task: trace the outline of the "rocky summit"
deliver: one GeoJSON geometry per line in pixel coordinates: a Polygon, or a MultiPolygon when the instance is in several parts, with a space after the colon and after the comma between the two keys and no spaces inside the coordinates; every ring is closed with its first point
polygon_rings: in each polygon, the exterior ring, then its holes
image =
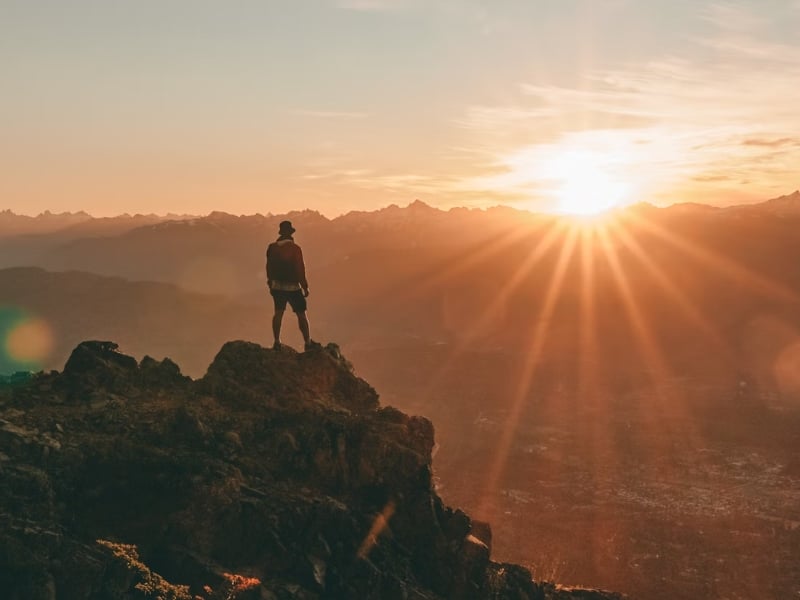
{"type": "Polygon", "coordinates": [[[6,378],[0,385],[0,597],[10,600],[221,599],[418,599],[458,598],[599,600],[623,597],[615,593],[563,587],[534,580],[524,567],[490,561],[490,527],[444,505],[432,485],[433,424],[380,404],[375,390],[357,375],[335,345],[299,354],[287,347],[277,351],[242,341],[225,343],[202,379],[190,380],[173,361],[145,358],[140,362],[119,352],[115,343],[90,341],[77,346],[62,371],[6,378]]]}

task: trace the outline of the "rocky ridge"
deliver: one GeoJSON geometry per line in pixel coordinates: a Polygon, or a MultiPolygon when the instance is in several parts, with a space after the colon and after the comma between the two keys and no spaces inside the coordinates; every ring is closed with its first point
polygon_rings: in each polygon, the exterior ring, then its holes
{"type": "Polygon", "coordinates": [[[623,598],[618,594],[536,582],[524,567],[490,561],[491,528],[443,504],[432,486],[433,425],[427,420],[379,405],[377,392],[355,374],[335,345],[305,353],[268,350],[250,342],[225,343],[201,380],[186,378],[174,362],[146,357],[140,362],[121,353],[112,342],[83,342],[73,351],[62,372],[12,377],[0,383],[0,591],[8,600],[221,599],[337,598],[412,599],[462,598],[595,600],[623,598]]]}

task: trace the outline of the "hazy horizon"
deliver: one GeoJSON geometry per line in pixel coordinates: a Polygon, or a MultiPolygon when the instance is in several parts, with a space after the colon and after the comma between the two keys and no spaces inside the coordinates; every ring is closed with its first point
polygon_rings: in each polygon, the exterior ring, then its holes
{"type": "MultiPolygon", "coordinates": [[[[160,212],[140,213],[129,211],[102,213],[92,213],[87,210],[78,208],[61,211],[46,209],[37,213],[21,212],[8,208],[0,208],[0,213],[9,211],[18,216],[35,218],[47,214],[55,216],[62,214],[76,215],[83,213],[94,219],[143,216],[204,218],[214,213],[222,213],[237,217],[260,216],[264,217],[283,215],[294,212],[313,211],[330,220],[355,212],[375,212],[394,207],[407,208],[420,201],[434,210],[445,211],[456,209],[461,209],[485,211],[498,208],[509,208],[534,215],[536,214],[569,217],[581,217],[580,213],[538,210],[507,204],[494,204],[483,206],[456,205],[443,207],[416,198],[405,201],[393,202],[364,209],[354,209],[337,213],[332,213],[310,206],[290,208],[282,212],[261,212],[239,213],[219,208],[202,213],[186,213],[160,212]]],[[[655,204],[646,200],[637,201],[623,206],[609,207],[596,214],[602,214],[630,206],[647,205],[659,208],[667,208],[671,206],[690,204],[699,204],[715,208],[731,208],[740,206],[757,205],[770,200],[795,194],[800,191],[795,189],[769,198],[756,198],[748,202],[732,204],[715,204],[704,202],[678,200],[663,204],[655,204]]]]}

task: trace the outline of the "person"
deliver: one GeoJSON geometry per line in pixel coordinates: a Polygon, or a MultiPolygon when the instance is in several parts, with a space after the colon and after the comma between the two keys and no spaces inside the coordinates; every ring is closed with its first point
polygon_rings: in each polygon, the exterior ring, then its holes
{"type": "Polygon", "coordinates": [[[297,317],[299,329],[304,339],[306,351],[321,345],[311,339],[309,321],[306,313],[309,290],[302,251],[292,237],[296,230],[290,221],[286,220],[279,223],[279,238],[274,242],[270,243],[266,251],[266,268],[267,282],[274,304],[274,312],[272,323],[274,342],[273,348],[277,350],[281,348],[280,336],[283,316],[288,302],[297,317]]]}

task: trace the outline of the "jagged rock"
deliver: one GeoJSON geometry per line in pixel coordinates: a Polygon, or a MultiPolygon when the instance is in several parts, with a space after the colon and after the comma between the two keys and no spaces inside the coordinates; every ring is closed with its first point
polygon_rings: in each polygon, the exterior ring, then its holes
{"type": "Polygon", "coordinates": [[[86,341],[78,345],[73,351],[64,367],[63,375],[68,377],[75,376],[90,376],[95,373],[105,376],[113,372],[118,372],[122,373],[129,372],[137,368],[137,362],[131,357],[118,352],[118,344],[108,341],[86,341]]]}
{"type": "Polygon", "coordinates": [[[35,375],[7,395],[0,426],[0,589],[5,597],[70,600],[140,598],[265,599],[301,598],[384,599],[597,599],[619,597],[595,590],[568,590],[534,582],[524,568],[490,561],[491,532],[487,524],[475,523],[464,512],[447,508],[433,490],[431,456],[435,436],[430,421],[378,405],[376,391],[354,374],[351,366],[334,345],[304,353],[266,349],[243,341],[225,344],[201,380],[189,380],[172,361],[136,360],[121,354],[112,342],[85,342],[76,348],[62,373],[35,375]]]}
{"type": "Polygon", "coordinates": [[[214,359],[201,383],[204,389],[224,400],[234,403],[291,400],[295,402],[323,404],[326,408],[338,407],[355,412],[371,411],[378,407],[378,396],[374,389],[361,379],[354,376],[351,367],[334,344],[325,349],[300,354],[288,347],[284,347],[279,351],[267,350],[253,343],[237,341],[226,343],[214,359]]]}
{"type": "Polygon", "coordinates": [[[553,584],[548,584],[544,586],[544,598],[547,600],[624,600],[625,596],[619,594],[597,589],[589,589],[561,586],[553,584]]]}
{"type": "Polygon", "coordinates": [[[136,359],[118,352],[118,344],[107,341],[87,341],[80,344],[74,349],[66,363],[62,375],[59,380],[60,387],[64,390],[69,392],[66,397],[71,400],[78,400],[86,398],[94,392],[101,390],[112,392],[124,392],[131,389],[134,380],[132,376],[138,369],[136,359]]]}
{"type": "Polygon", "coordinates": [[[182,375],[179,366],[168,357],[159,362],[149,356],[145,356],[139,364],[139,368],[144,385],[150,387],[158,387],[162,389],[169,389],[173,387],[182,387],[190,381],[189,377],[182,375]]]}
{"type": "Polygon", "coordinates": [[[490,524],[482,521],[472,520],[471,534],[485,544],[491,553],[492,545],[492,533],[490,524]]]}

